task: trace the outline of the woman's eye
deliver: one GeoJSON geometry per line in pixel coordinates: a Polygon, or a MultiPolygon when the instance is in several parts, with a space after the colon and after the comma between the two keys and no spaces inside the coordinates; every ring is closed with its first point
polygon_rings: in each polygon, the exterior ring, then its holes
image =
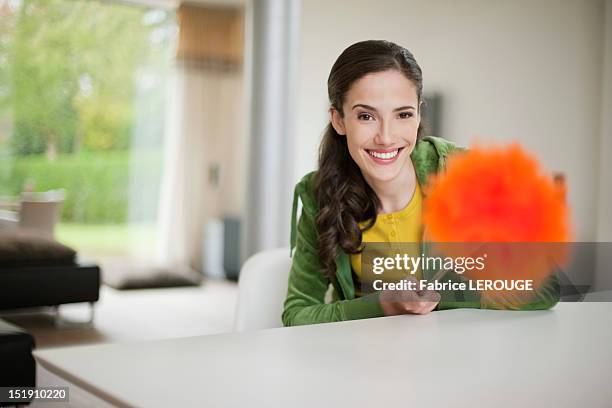
{"type": "Polygon", "coordinates": [[[358,115],[358,119],[361,120],[372,120],[373,118],[373,116],[368,113],[361,113],[358,115]]]}
{"type": "Polygon", "coordinates": [[[410,112],[401,112],[399,115],[400,118],[403,119],[411,118],[414,115],[410,112]]]}

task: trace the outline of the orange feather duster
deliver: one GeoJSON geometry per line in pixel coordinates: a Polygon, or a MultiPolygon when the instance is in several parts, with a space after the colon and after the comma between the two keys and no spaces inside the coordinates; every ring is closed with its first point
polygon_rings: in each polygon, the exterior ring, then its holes
{"type": "MultiPolygon", "coordinates": [[[[533,279],[535,287],[540,285],[549,277],[553,267],[567,260],[566,244],[558,244],[570,241],[571,233],[568,208],[565,201],[565,187],[544,172],[536,159],[523,150],[517,143],[506,147],[475,147],[464,153],[455,154],[448,159],[446,171],[432,177],[425,189],[423,220],[428,240],[439,243],[465,243],[460,245],[437,244],[439,251],[452,256],[466,255],[477,247],[488,252],[485,270],[477,272],[465,272],[468,279],[533,279]]],[[[503,291],[489,292],[484,294],[491,302],[500,301],[500,297],[508,298],[509,293],[503,291]]],[[[517,291],[512,291],[512,299],[517,299],[517,291]]],[[[525,296],[518,296],[519,301],[526,301],[525,296]]]]}

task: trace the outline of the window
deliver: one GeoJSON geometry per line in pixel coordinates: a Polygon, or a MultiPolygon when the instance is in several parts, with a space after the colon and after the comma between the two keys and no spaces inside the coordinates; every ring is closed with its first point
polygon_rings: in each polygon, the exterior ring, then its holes
{"type": "Polygon", "coordinates": [[[174,10],[151,8],[99,1],[45,0],[0,0],[0,194],[5,204],[24,191],[44,191],[60,188],[66,190],[60,223],[56,229],[56,237],[89,256],[124,255],[130,252],[150,251],[153,246],[163,151],[167,88],[176,50],[177,30],[174,10]]]}

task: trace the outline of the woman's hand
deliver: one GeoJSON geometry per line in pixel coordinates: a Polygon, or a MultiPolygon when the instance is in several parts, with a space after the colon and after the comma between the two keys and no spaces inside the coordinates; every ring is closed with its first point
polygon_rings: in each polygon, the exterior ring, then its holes
{"type": "Polygon", "coordinates": [[[382,290],[379,295],[381,306],[386,316],[405,314],[426,314],[430,312],[436,307],[440,300],[440,295],[437,291],[427,290],[418,291],[416,290],[382,290]]]}

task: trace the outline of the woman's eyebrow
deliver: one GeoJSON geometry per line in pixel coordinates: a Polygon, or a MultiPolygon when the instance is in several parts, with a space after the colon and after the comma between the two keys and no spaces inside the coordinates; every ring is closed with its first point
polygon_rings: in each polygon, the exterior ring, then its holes
{"type": "MultiPolygon", "coordinates": [[[[355,104],[352,108],[352,110],[359,107],[377,112],[377,109],[371,106],[364,104],[359,103],[361,104],[355,104]]],[[[416,108],[412,106],[408,105],[404,106],[402,106],[394,109],[394,112],[410,109],[416,110],[416,108]]]]}

